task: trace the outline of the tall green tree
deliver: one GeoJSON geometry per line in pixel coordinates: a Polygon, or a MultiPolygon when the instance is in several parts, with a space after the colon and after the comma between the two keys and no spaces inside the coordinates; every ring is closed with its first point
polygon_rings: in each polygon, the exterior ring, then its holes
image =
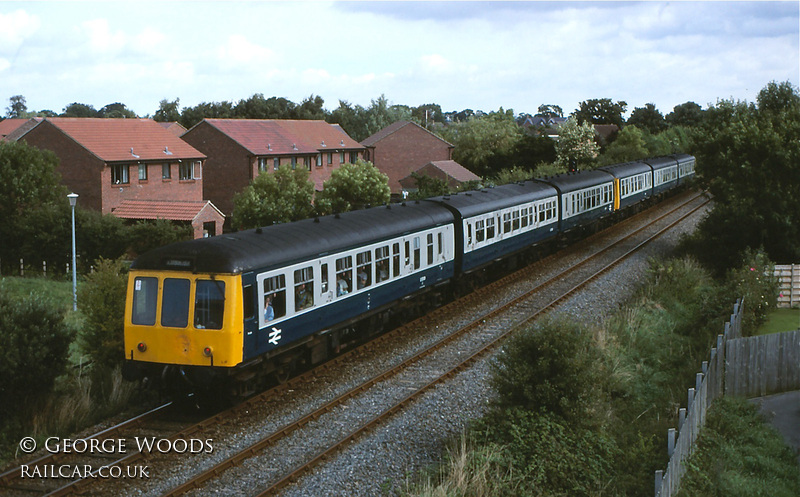
{"type": "Polygon", "coordinates": [[[166,99],[162,99],[159,104],[159,108],[155,113],[153,119],[158,122],[175,122],[179,121],[181,115],[179,109],[180,98],[176,98],[174,101],[170,102],[166,99]]]}
{"type": "Polygon", "coordinates": [[[665,121],[671,126],[685,126],[689,127],[698,126],[702,123],[704,112],[701,106],[692,101],[675,106],[672,112],[671,112],[665,117],[665,121]]]}
{"type": "Polygon", "coordinates": [[[625,122],[623,116],[628,104],[624,101],[613,102],[610,98],[603,98],[601,99],[591,99],[581,102],[578,109],[571,115],[577,119],[579,123],[604,124],[614,124],[621,128],[625,122]]]}
{"type": "Polygon", "coordinates": [[[312,198],[314,193],[314,185],[308,178],[308,171],[303,168],[292,169],[290,165],[282,165],[275,173],[261,173],[241,192],[234,196],[234,208],[232,218],[232,224],[235,229],[248,229],[307,218],[313,214],[312,198]]]}
{"type": "Polygon", "coordinates": [[[22,95],[16,95],[9,98],[10,105],[6,110],[6,118],[24,118],[28,116],[26,101],[25,97],[22,95]]]}
{"type": "Polygon", "coordinates": [[[75,117],[90,118],[99,117],[98,111],[91,105],[74,102],[64,108],[60,117],[75,117]]]}
{"type": "Polygon", "coordinates": [[[137,118],[138,116],[124,104],[117,102],[106,105],[98,111],[98,117],[105,118],[137,118]]]}
{"type": "Polygon", "coordinates": [[[330,178],[323,183],[323,191],[316,193],[315,202],[318,211],[323,214],[328,214],[344,212],[364,207],[368,205],[372,206],[381,205],[389,202],[391,193],[388,183],[388,176],[381,172],[370,162],[359,159],[355,164],[345,164],[333,171],[330,178]]]}
{"type": "Polygon", "coordinates": [[[630,117],[627,121],[627,125],[633,125],[646,130],[653,134],[657,134],[667,128],[667,124],[662,114],[658,110],[653,103],[647,103],[643,108],[638,107],[634,109],[630,117]]]}
{"type": "Polygon", "coordinates": [[[599,159],[599,164],[606,165],[630,161],[643,158],[649,155],[643,132],[635,125],[628,124],[619,132],[616,140],[609,145],[599,159]]]}
{"type": "Polygon", "coordinates": [[[516,123],[513,110],[505,110],[501,108],[496,112],[492,112],[482,117],[473,117],[464,121],[454,123],[448,126],[441,131],[442,138],[454,145],[453,159],[479,176],[485,177],[497,174],[500,170],[513,166],[506,158],[513,155],[523,137],[523,132],[516,123]]]}
{"type": "Polygon", "coordinates": [[[800,203],[796,200],[800,188],[800,96],[797,89],[787,82],[778,84],[773,82],[767,85],[758,95],[756,104],[723,100],[707,110],[703,128],[696,141],[698,175],[714,196],[714,209],[701,223],[692,244],[703,262],[719,272],[739,264],[747,248],[756,249],[763,247],[770,259],[778,263],[793,263],[800,260],[800,203]]]}

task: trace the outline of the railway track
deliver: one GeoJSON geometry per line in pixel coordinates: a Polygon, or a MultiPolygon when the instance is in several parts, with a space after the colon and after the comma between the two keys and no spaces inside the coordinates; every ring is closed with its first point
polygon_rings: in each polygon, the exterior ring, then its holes
{"type": "MultiPolygon", "coordinates": [[[[394,341],[403,336],[418,336],[420,329],[446,327],[442,323],[455,323],[454,330],[448,330],[420,345],[420,349],[363,382],[357,382],[323,402],[314,410],[294,415],[294,419],[256,435],[233,454],[216,457],[217,461],[174,488],[158,491],[158,495],[180,495],[208,485],[226,471],[247,466],[249,460],[259,456],[282,462],[261,471],[263,481],[253,482],[255,487],[263,489],[259,495],[274,494],[359,436],[379,425],[399,410],[468,366],[497,346],[507,334],[549,309],[645,244],[658,236],[689,214],[677,215],[682,211],[694,211],[706,204],[697,196],[658,217],[653,223],[663,222],[671,216],[679,218],[655,233],[646,234],[650,227],[633,228],[622,238],[607,245],[531,288],[530,282],[539,264],[530,266],[507,276],[459,300],[390,332],[278,387],[195,425],[171,431],[158,437],[174,440],[192,438],[212,440],[216,435],[215,429],[227,424],[247,426],[254,413],[268,413],[289,394],[314,380],[325,370],[333,371],[361,356],[370,348],[394,341]],[[378,402],[363,399],[391,382],[403,384],[407,395],[378,402]],[[299,456],[287,456],[280,444],[291,438],[319,439],[325,442],[298,442],[307,449],[299,456]],[[352,405],[375,403],[374,408],[356,422],[341,417],[352,405]],[[346,427],[334,436],[319,435],[326,425],[346,427]],[[464,316],[464,308],[480,307],[474,315],[464,316]],[[457,361],[442,361],[440,354],[460,357],[457,361]],[[448,349],[456,349],[457,353],[442,352],[448,349]],[[596,269],[597,263],[606,269],[596,269]],[[493,305],[482,305],[489,300],[493,305]]],[[[108,494],[137,488],[136,479],[120,480],[89,477],[54,490],[41,491],[36,495],[66,495],[71,493],[108,494]]],[[[120,459],[106,462],[106,466],[127,466],[144,461],[163,472],[186,454],[136,451],[120,459]]],[[[0,475],[0,484],[18,491],[20,486],[5,479],[12,471],[0,475]]],[[[93,436],[98,439],[119,437],[105,430],[93,436]]],[[[629,219],[614,227],[623,231],[634,222],[629,219]]]]}

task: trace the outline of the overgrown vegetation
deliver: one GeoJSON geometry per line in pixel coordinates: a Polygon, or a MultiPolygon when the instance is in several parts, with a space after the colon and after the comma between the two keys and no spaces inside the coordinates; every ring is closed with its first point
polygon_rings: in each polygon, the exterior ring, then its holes
{"type": "Polygon", "coordinates": [[[654,470],[666,467],[667,457],[664,440],[667,429],[677,424],[677,407],[685,401],[685,388],[704,359],[737,298],[745,294],[745,302],[753,300],[755,305],[745,305],[744,329],[750,333],[762,322],[769,307],[759,305],[756,296],[777,294],[775,281],[764,276],[771,266],[762,253],[750,253],[750,259],[719,282],[696,261],[688,257],[651,262],[648,282],[625,308],[593,327],[568,321],[548,319],[510,338],[495,363],[492,383],[497,394],[488,414],[472,424],[468,432],[452,447],[438,473],[408,493],[421,496],[450,495],[584,496],[595,495],[639,496],[652,494],[654,470]]]}

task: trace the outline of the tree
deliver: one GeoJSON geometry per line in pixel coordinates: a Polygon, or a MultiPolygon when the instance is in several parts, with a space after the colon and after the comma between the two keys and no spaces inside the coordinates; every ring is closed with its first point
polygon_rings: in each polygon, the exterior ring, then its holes
{"type": "Polygon", "coordinates": [[[745,102],[721,101],[706,111],[706,118],[695,142],[699,177],[714,196],[715,207],[700,224],[698,231],[689,244],[701,260],[718,273],[735,266],[742,260],[745,250],[763,247],[770,259],[778,263],[793,263],[800,259],[800,205],[796,197],[800,187],[800,98],[797,90],[787,82],[779,85],[771,83],[758,94],[758,106],[745,102]]]}
{"type": "Polygon", "coordinates": [[[324,100],[319,96],[312,95],[302,101],[299,106],[296,107],[293,117],[294,119],[311,120],[325,120],[328,116],[328,115],[324,108],[324,100]]]}
{"type": "MultiPolygon", "coordinates": [[[[29,146],[24,142],[0,142],[0,217],[3,221],[0,225],[0,259],[7,263],[13,259],[19,260],[31,224],[30,221],[40,209],[48,209],[52,206],[65,206],[67,190],[60,183],[60,176],[56,171],[58,160],[54,153],[29,146]]],[[[49,231],[54,231],[52,226],[40,227],[49,231]]],[[[25,255],[34,258],[36,254],[25,255]]]]}
{"type": "Polygon", "coordinates": [[[28,116],[26,101],[25,97],[22,95],[16,95],[9,98],[10,105],[6,110],[6,118],[24,118],[28,116]]]}
{"type": "Polygon", "coordinates": [[[180,124],[188,129],[204,119],[205,118],[218,118],[223,119],[227,118],[242,117],[235,115],[233,105],[228,101],[208,103],[204,102],[199,104],[194,107],[186,108],[181,112],[180,124]]]}
{"type": "Polygon", "coordinates": [[[118,102],[116,103],[109,104],[101,108],[98,112],[98,117],[105,118],[136,118],[138,117],[134,112],[127,108],[125,104],[124,104],[118,102]]]}
{"type": "MultiPolygon", "coordinates": [[[[193,229],[189,223],[183,224],[178,224],[172,221],[165,219],[156,219],[154,220],[142,220],[138,221],[127,229],[129,243],[130,247],[134,254],[141,254],[155,248],[177,242],[187,240],[193,239],[193,229]]],[[[102,240],[102,233],[97,233],[96,240],[102,240]]],[[[105,253],[114,254],[110,250],[105,253]]]]}
{"type": "Polygon", "coordinates": [[[559,127],[559,139],[556,145],[557,158],[556,164],[571,170],[591,168],[595,159],[599,153],[599,148],[594,139],[595,134],[593,126],[587,122],[580,124],[574,116],[569,118],[566,122],[559,127]]]}
{"type": "Polygon", "coordinates": [[[389,202],[391,193],[388,183],[388,176],[381,172],[370,162],[359,159],[355,164],[345,164],[333,171],[330,178],[323,183],[323,191],[316,193],[315,202],[318,211],[323,214],[328,214],[344,212],[368,206],[382,205],[389,202]]]}
{"type": "Polygon", "coordinates": [[[159,104],[159,109],[156,111],[153,119],[158,122],[175,122],[179,121],[181,115],[179,109],[180,98],[176,98],[174,101],[170,102],[165,99],[162,99],[159,104]]]}
{"type": "Polygon", "coordinates": [[[74,102],[65,107],[62,112],[61,117],[99,117],[99,113],[93,106],[85,104],[74,102]]]}
{"type": "Polygon", "coordinates": [[[432,104],[425,104],[417,107],[411,110],[411,115],[415,121],[427,129],[435,122],[444,123],[444,113],[443,113],[440,105],[431,103],[432,104]]]}
{"type": "Polygon", "coordinates": [[[615,124],[622,129],[624,122],[623,115],[626,110],[628,104],[624,101],[619,101],[615,103],[609,98],[591,99],[580,103],[579,109],[572,114],[581,124],[587,122],[593,124],[615,124]]]}
{"type": "Polygon", "coordinates": [[[608,146],[600,158],[600,164],[606,165],[630,161],[643,158],[649,156],[643,133],[639,128],[634,125],[629,124],[618,133],[617,139],[608,146]]]}
{"type": "Polygon", "coordinates": [[[543,104],[538,107],[537,114],[550,117],[563,117],[563,111],[561,107],[557,105],[551,104],[543,104]]]}
{"type": "Polygon", "coordinates": [[[232,224],[235,229],[246,229],[303,219],[312,216],[313,210],[311,202],[314,191],[314,184],[308,180],[308,172],[303,168],[293,169],[288,165],[282,165],[275,173],[261,173],[241,192],[234,196],[234,208],[232,218],[232,224]]]}
{"type": "Polygon", "coordinates": [[[666,122],[671,126],[684,126],[691,127],[698,126],[702,123],[704,112],[699,104],[691,101],[675,106],[672,112],[665,117],[666,122]]]}
{"type": "Polygon", "coordinates": [[[422,199],[449,194],[450,190],[446,180],[439,178],[435,178],[414,172],[410,175],[415,179],[417,190],[408,196],[412,199],[422,199]]]}
{"type": "Polygon", "coordinates": [[[473,117],[465,121],[454,123],[444,128],[440,133],[443,139],[454,145],[453,159],[479,176],[485,177],[497,174],[500,170],[513,166],[508,159],[514,154],[523,136],[522,131],[515,121],[513,110],[504,111],[501,107],[497,112],[493,112],[483,117],[473,117]]]}
{"type": "Polygon", "coordinates": [[[666,129],[667,125],[662,114],[658,111],[653,103],[648,103],[642,108],[635,108],[627,122],[628,125],[634,125],[642,129],[647,129],[651,134],[656,134],[666,129]]]}

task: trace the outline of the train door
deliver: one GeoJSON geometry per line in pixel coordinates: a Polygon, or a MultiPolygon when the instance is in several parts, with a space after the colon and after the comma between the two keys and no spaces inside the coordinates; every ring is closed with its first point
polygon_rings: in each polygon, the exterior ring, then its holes
{"type": "Polygon", "coordinates": [[[259,323],[257,310],[259,307],[257,304],[258,295],[256,278],[253,272],[242,274],[243,293],[242,291],[243,307],[243,358],[251,357],[257,353],[257,348],[259,328],[259,323]]]}

